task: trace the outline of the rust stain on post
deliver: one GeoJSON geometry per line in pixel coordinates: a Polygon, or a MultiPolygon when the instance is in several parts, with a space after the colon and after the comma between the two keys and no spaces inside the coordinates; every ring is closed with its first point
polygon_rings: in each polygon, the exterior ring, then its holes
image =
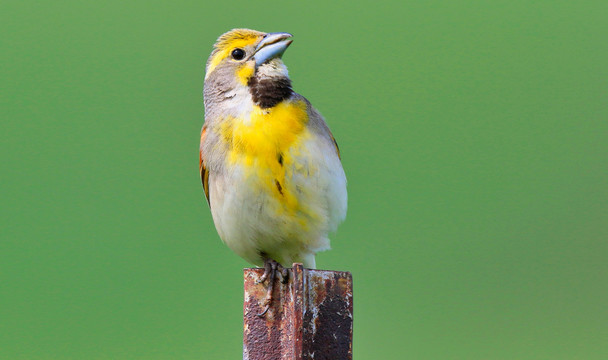
{"type": "Polygon", "coordinates": [[[282,284],[276,280],[271,308],[264,317],[257,316],[263,309],[263,302],[266,295],[267,283],[256,284],[264,269],[244,269],[245,296],[244,301],[244,337],[243,360],[352,360],[353,299],[352,278],[350,272],[343,272],[305,269],[298,262],[290,271],[288,284],[282,284]]]}

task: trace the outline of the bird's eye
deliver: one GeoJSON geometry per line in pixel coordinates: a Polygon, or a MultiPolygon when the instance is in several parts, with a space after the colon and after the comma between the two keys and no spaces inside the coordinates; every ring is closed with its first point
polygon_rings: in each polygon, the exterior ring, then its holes
{"type": "Polygon", "coordinates": [[[235,49],[234,49],[231,54],[234,60],[240,60],[244,59],[245,55],[245,51],[239,48],[235,49]]]}

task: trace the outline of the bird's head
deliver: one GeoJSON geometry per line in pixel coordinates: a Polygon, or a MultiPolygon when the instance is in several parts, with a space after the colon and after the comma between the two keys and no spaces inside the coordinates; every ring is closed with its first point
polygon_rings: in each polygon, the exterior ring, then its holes
{"type": "Polygon", "coordinates": [[[206,105],[209,99],[215,102],[232,98],[246,93],[250,95],[254,103],[263,108],[270,108],[291,95],[291,85],[286,67],[281,59],[284,52],[291,43],[292,34],[284,33],[267,33],[246,29],[234,29],[219,37],[207,62],[204,93],[206,105]]]}

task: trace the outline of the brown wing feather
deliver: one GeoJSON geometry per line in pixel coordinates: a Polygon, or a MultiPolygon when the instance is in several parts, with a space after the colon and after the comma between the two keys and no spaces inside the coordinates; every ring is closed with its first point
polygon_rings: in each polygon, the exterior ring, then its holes
{"type": "Polygon", "coordinates": [[[339,147],[336,140],[335,139],[333,135],[330,130],[329,134],[333,142],[339,159],[341,159],[339,147]]]}
{"type": "Polygon", "coordinates": [[[209,189],[209,183],[208,185],[209,177],[209,172],[205,166],[203,158],[204,158],[202,147],[206,134],[207,129],[204,126],[201,133],[201,144],[199,152],[199,169],[202,183],[206,199],[210,206],[209,189]]]}

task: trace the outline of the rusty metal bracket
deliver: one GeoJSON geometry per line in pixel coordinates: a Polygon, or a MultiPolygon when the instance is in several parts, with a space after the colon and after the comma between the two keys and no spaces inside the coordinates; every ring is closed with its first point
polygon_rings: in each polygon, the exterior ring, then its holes
{"type": "Polygon", "coordinates": [[[273,301],[269,310],[264,317],[257,316],[262,312],[264,299],[266,295],[267,283],[258,284],[257,281],[263,273],[263,269],[254,268],[244,269],[244,337],[243,360],[352,360],[353,299],[352,278],[350,272],[345,272],[305,269],[297,262],[289,272],[289,280],[287,284],[276,283],[273,292],[273,301]]]}

